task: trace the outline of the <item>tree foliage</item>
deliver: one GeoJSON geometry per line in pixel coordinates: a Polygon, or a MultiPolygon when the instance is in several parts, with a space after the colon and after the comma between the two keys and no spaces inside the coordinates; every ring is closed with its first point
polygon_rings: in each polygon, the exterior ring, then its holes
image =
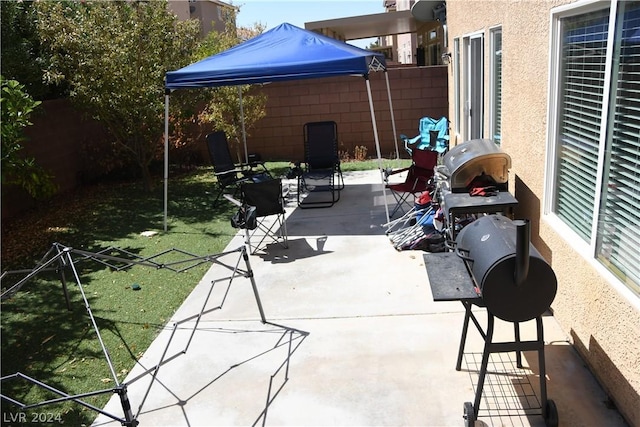
{"type": "Polygon", "coordinates": [[[167,1],[87,1],[79,2],[37,2],[38,30],[42,44],[52,56],[45,75],[48,81],[57,82],[65,80],[70,84],[70,97],[78,106],[104,125],[112,137],[113,149],[122,155],[127,156],[139,167],[147,190],[153,187],[148,165],[161,154],[162,146],[164,107],[164,77],[166,72],[187,65],[191,60],[198,41],[199,25],[197,21],[179,21],[167,10],[167,1]]]}
{"type": "MultiPolygon", "coordinates": [[[[246,160],[241,149],[243,141],[243,121],[244,129],[248,136],[251,128],[266,115],[266,95],[257,87],[249,85],[220,87],[208,90],[207,101],[204,108],[197,117],[201,122],[213,124],[216,129],[223,130],[234,147],[239,161],[241,162],[246,160]],[[240,103],[239,90],[242,95],[242,107],[240,103]]],[[[257,24],[252,28],[237,28],[235,24],[235,12],[230,10],[225,18],[226,23],[224,32],[210,32],[200,45],[196,55],[196,59],[202,59],[221,52],[262,33],[264,27],[257,24]]]]}
{"type": "Polygon", "coordinates": [[[49,174],[36,164],[34,159],[23,155],[23,144],[26,140],[23,129],[33,124],[30,120],[31,115],[42,102],[36,101],[25,91],[25,87],[16,80],[7,80],[0,75],[0,85],[1,89],[0,106],[1,113],[0,125],[2,145],[1,160],[1,177],[3,185],[18,185],[34,197],[45,197],[54,193],[55,187],[49,174]]]}
{"type": "Polygon", "coordinates": [[[65,87],[56,85],[47,85],[43,80],[43,66],[47,61],[47,55],[42,55],[39,37],[37,31],[35,7],[33,1],[0,1],[0,29],[1,33],[0,38],[1,73],[7,80],[16,80],[25,86],[25,90],[33,97],[38,100],[55,98],[64,93],[65,87]]]}

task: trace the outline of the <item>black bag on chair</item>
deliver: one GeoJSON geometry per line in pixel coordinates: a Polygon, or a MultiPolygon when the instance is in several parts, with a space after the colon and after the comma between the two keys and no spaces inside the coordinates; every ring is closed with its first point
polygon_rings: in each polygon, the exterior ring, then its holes
{"type": "Polygon", "coordinates": [[[232,216],[231,220],[231,224],[233,228],[248,229],[252,230],[257,227],[256,212],[256,207],[247,205],[245,210],[245,206],[239,208],[237,212],[232,216]]]}

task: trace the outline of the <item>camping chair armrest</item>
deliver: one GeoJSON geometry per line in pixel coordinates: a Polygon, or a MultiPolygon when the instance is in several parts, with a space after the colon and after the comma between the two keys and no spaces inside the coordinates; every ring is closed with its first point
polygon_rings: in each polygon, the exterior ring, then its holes
{"type": "Polygon", "coordinates": [[[250,161],[247,165],[252,168],[258,167],[258,166],[267,168],[266,167],[264,161],[250,161]]]}
{"type": "Polygon", "coordinates": [[[237,169],[241,171],[241,172],[244,171],[250,170],[252,167],[251,163],[239,163],[234,165],[236,168],[237,169]]]}
{"type": "Polygon", "coordinates": [[[264,164],[260,165],[263,170],[257,170],[257,167],[251,163],[241,163],[235,164],[236,168],[236,171],[246,178],[250,178],[259,175],[265,175],[272,177],[264,164]]]}
{"type": "Polygon", "coordinates": [[[414,180],[414,185],[418,185],[416,184],[421,183],[426,187],[430,187],[431,186],[433,181],[433,177],[417,176],[416,176],[414,180]]]}
{"type": "Polygon", "coordinates": [[[241,169],[236,169],[233,169],[221,172],[214,172],[214,176],[219,177],[219,176],[222,177],[241,173],[244,171],[241,169]]]}
{"type": "Polygon", "coordinates": [[[259,166],[265,169],[266,169],[266,166],[260,155],[256,153],[249,153],[247,162],[242,162],[235,165],[238,167],[251,169],[259,166]]]}
{"type": "Polygon", "coordinates": [[[247,167],[246,173],[247,172],[252,175],[265,174],[273,179],[273,177],[271,173],[266,166],[265,162],[261,160],[250,160],[249,163],[245,163],[242,165],[247,167]]]}
{"type": "Polygon", "coordinates": [[[232,195],[228,194],[223,194],[223,197],[238,207],[242,207],[242,202],[234,198],[232,195]]]}
{"type": "Polygon", "coordinates": [[[407,171],[411,168],[409,167],[404,167],[406,168],[397,169],[393,170],[388,168],[384,170],[385,177],[387,177],[400,173],[407,171]]]}
{"type": "Polygon", "coordinates": [[[412,138],[406,138],[408,137],[401,138],[405,144],[405,148],[408,148],[408,146],[414,144],[419,141],[421,140],[421,135],[418,135],[412,138]]]}
{"type": "Polygon", "coordinates": [[[416,176],[416,181],[421,181],[426,183],[430,183],[433,179],[433,175],[432,177],[418,176],[417,178],[416,176]]]}
{"type": "Polygon", "coordinates": [[[418,141],[421,137],[421,135],[417,135],[417,136],[410,138],[406,136],[408,135],[402,134],[401,133],[400,138],[405,144],[412,144],[418,141]]]}

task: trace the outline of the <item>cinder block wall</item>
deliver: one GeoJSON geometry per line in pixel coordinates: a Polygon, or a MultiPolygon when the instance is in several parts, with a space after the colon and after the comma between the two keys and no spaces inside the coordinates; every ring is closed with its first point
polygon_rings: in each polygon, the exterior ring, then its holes
{"type": "Polygon", "coordinates": [[[86,152],[94,151],[105,144],[108,139],[108,135],[101,124],[77,111],[67,99],[45,101],[43,110],[33,116],[33,126],[27,128],[26,133],[29,141],[25,146],[25,151],[35,158],[38,163],[54,175],[57,184],[63,191],[75,187],[90,175],[97,173],[97,167],[87,161],[86,152]]]}
{"type": "MultiPolygon", "coordinates": [[[[303,127],[305,123],[317,121],[333,121],[337,122],[340,150],[353,154],[355,146],[365,146],[370,157],[376,157],[374,134],[365,79],[356,75],[331,78],[293,81],[268,84],[263,89],[268,96],[267,115],[250,132],[246,142],[250,151],[259,153],[266,159],[300,161],[303,156],[303,127]]],[[[396,126],[396,135],[403,133],[411,137],[418,134],[419,119],[425,116],[438,117],[446,116],[448,111],[447,88],[447,67],[426,67],[398,68],[387,71],[396,126]]],[[[395,157],[394,138],[385,73],[371,73],[370,83],[382,157],[395,157]]]]}
{"type": "MultiPolygon", "coordinates": [[[[278,160],[297,161],[303,159],[303,125],[308,122],[331,120],[337,122],[341,151],[346,151],[353,157],[355,146],[365,146],[369,157],[376,157],[374,134],[365,79],[359,75],[332,78],[303,80],[267,84],[263,88],[268,98],[267,115],[250,132],[247,142],[249,151],[260,153],[265,160],[278,160]]],[[[28,142],[24,151],[53,175],[61,192],[71,190],[93,176],[98,168],[85,159],[86,147],[103,145],[109,138],[99,123],[85,118],[73,108],[68,100],[44,101],[40,114],[32,117],[33,126],[27,129],[28,142]]],[[[388,70],[388,74],[397,134],[403,133],[411,137],[417,135],[420,118],[425,116],[438,117],[446,116],[448,111],[447,86],[447,68],[443,66],[429,67],[406,67],[388,70]]],[[[370,84],[383,157],[395,157],[395,146],[386,81],[384,73],[371,73],[370,84]]],[[[20,190],[2,188],[2,217],[7,218],[18,214],[35,203],[20,190]]],[[[203,159],[209,159],[203,140],[200,148],[203,159]]],[[[398,141],[401,156],[403,152],[401,141],[398,141]]]]}

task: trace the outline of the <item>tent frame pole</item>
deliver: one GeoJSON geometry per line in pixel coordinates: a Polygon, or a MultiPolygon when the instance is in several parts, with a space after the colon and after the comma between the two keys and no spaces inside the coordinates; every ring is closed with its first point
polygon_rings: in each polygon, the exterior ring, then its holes
{"type": "Polygon", "coordinates": [[[384,170],[383,166],[378,133],[377,124],[375,114],[371,89],[370,81],[368,75],[364,75],[367,91],[372,123],[374,134],[374,138],[376,147],[378,162],[378,166],[380,174],[382,186],[384,204],[387,222],[390,220],[384,176],[384,170]]]}
{"type": "Polygon", "coordinates": [[[237,86],[238,90],[239,102],[240,110],[241,124],[243,140],[245,159],[245,163],[247,164],[249,163],[249,159],[247,146],[247,142],[245,124],[244,111],[243,106],[242,85],[237,86]]]}
{"type": "Polygon", "coordinates": [[[385,68],[384,73],[386,81],[387,90],[389,106],[391,117],[393,135],[396,153],[396,159],[400,159],[399,152],[396,127],[393,106],[389,79],[388,72],[385,68]]]}
{"type": "Polygon", "coordinates": [[[167,232],[168,199],[168,180],[169,144],[169,108],[170,96],[171,90],[165,90],[165,115],[164,138],[164,183],[163,181],[164,189],[164,219],[163,217],[164,232],[167,232]]]}

